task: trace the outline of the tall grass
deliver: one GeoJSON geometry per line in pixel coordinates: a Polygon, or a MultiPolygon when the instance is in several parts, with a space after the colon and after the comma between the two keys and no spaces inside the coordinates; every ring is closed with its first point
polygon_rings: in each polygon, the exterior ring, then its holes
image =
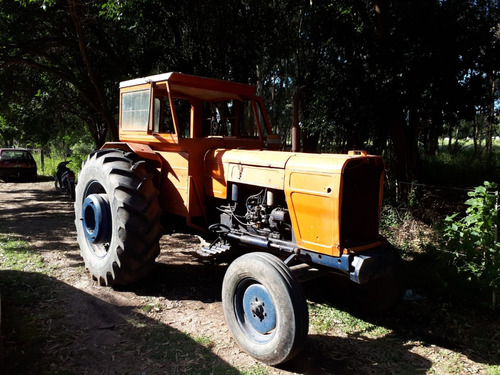
{"type": "Polygon", "coordinates": [[[459,187],[466,187],[470,188],[481,185],[485,181],[500,182],[500,154],[499,150],[500,146],[497,141],[494,146],[494,151],[490,156],[482,152],[475,152],[473,146],[470,141],[458,143],[452,146],[451,149],[447,146],[441,146],[437,155],[432,157],[426,158],[420,162],[420,166],[417,172],[419,182],[440,185],[459,187]]]}
{"type": "Polygon", "coordinates": [[[42,176],[54,176],[57,170],[57,166],[60,162],[69,161],[68,167],[76,173],[77,175],[80,170],[83,162],[87,157],[88,154],[93,151],[94,148],[92,144],[81,141],[71,146],[71,154],[65,154],[64,150],[51,146],[49,151],[43,151],[43,164],[42,161],[42,151],[39,149],[32,152],[38,167],[38,174],[42,176]]]}
{"type": "Polygon", "coordinates": [[[50,156],[45,154],[43,158],[44,159],[42,164],[42,158],[41,151],[32,152],[34,158],[37,164],[38,170],[38,175],[45,176],[54,176],[57,170],[57,166],[60,162],[65,160],[58,157],[54,158],[50,156]]]}

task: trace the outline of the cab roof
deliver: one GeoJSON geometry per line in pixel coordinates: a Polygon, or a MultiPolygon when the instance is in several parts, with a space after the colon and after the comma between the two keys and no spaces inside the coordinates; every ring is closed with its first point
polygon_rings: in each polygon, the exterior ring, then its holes
{"type": "Polygon", "coordinates": [[[151,76],[124,81],[120,83],[120,89],[128,87],[154,83],[157,85],[166,84],[171,91],[196,97],[205,96],[212,97],[216,96],[227,97],[227,92],[236,96],[247,97],[251,97],[255,95],[256,87],[254,86],[228,81],[201,77],[175,72],[170,72],[151,76]]]}

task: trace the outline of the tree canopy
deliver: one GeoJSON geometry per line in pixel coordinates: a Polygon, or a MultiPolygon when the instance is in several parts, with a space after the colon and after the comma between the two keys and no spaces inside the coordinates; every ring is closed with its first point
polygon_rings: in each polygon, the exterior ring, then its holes
{"type": "Polygon", "coordinates": [[[431,155],[436,152],[439,137],[457,132],[468,122],[468,135],[476,140],[485,139],[487,152],[492,152],[491,140],[498,130],[500,18],[500,6],[497,0],[410,0],[405,2],[384,0],[366,1],[250,1],[190,0],[182,2],[166,2],[159,0],[94,1],[68,0],[2,0],[0,18],[0,135],[4,143],[21,142],[42,144],[52,137],[74,129],[87,129],[98,148],[107,139],[117,139],[118,81],[170,71],[176,71],[255,84],[267,105],[273,128],[289,143],[293,108],[293,97],[300,87],[300,120],[303,151],[342,151],[359,147],[385,155],[394,177],[403,181],[412,181],[419,154],[431,155]]]}

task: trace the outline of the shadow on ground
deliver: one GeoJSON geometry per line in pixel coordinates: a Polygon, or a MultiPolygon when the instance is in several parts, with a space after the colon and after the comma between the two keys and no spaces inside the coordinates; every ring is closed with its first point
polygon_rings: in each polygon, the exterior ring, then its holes
{"type": "Polygon", "coordinates": [[[65,251],[78,249],[74,236],[74,214],[73,202],[66,197],[58,194],[52,183],[40,183],[36,184],[25,183],[21,184],[1,184],[1,200],[9,203],[2,202],[0,209],[0,225],[3,232],[16,234],[21,240],[40,241],[42,245],[38,246],[39,251],[57,249],[65,251]]]}
{"type": "Polygon", "coordinates": [[[238,374],[237,370],[214,354],[206,347],[196,342],[187,335],[169,326],[147,318],[126,306],[115,306],[62,282],[41,274],[16,271],[0,271],[0,289],[2,296],[2,323],[3,361],[1,373],[10,374],[172,374],[180,373],[201,374],[238,374]]]}
{"type": "MultiPolygon", "coordinates": [[[[500,320],[497,312],[480,307],[473,307],[464,303],[453,302],[445,295],[438,297],[422,294],[417,294],[403,300],[391,311],[381,314],[370,314],[363,310],[363,306],[349,297],[348,288],[342,287],[343,283],[337,284],[335,288],[328,287],[328,279],[318,279],[304,285],[307,296],[310,301],[325,304],[347,312],[352,316],[378,326],[384,327],[392,331],[390,335],[377,340],[377,347],[372,347],[373,351],[365,353],[366,358],[370,358],[377,353],[380,361],[390,352],[396,353],[396,358],[405,358],[404,353],[400,348],[405,348],[409,350],[416,345],[436,358],[440,357],[437,353],[442,349],[462,354],[472,361],[478,363],[493,366],[500,366],[500,320]]],[[[424,364],[417,360],[418,368],[425,368],[424,364]]]]}
{"type": "MultiPolygon", "coordinates": [[[[475,310],[459,305],[452,305],[443,299],[433,299],[425,296],[415,299],[402,301],[395,309],[385,314],[371,315],[363,311],[357,303],[349,298],[347,290],[342,283],[338,284],[331,280],[320,279],[303,284],[308,300],[314,303],[325,304],[339,310],[347,312],[354,317],[387,329],[392,332],[384,336],[372,339],[362,333],[334,335],[330,332],[309,335],[305,348],[296,358],[280,367],[284,371],[305,374],[348,374],[354,371],[359,374],[383,374],[387,373],[408,374],[425,374],[434,366],[428,356],[439,359],[441,350],[446,350],[464,355],[473,362],[492,366],[500,364],[500,323],[497,315],[493,312],[475,310]]],[[[187,263],[178,263],[178,258],[172,258],[164,251],[154,271],[149,277],[129,289],[138,295],[162,297],[173,300],[197,300],[207,303],[219,302],[222,282],[226,266],[204,265],[191,261],[187,263]]]]}
{"type": "MultiPolygon", "coordinates": [[[[369,339],[360,335],[345,335],[339,337],[326,334],[309,334],[304,350],[288,363],[279,366],[279,370],[292,373],[315,375],[320,374],[377,374],[395,373],[400,374],[425,374],[432,367],[432,363],[427,359],[417,354],[411,352],[412,346],[407,344],[409,339],[406,335],[392,334],[376,339],[369,339]]],[[[168,255],[163,254],[153,273],[142,281],[125,289],[139,295],[161,297],[171,300],[197,300],[207,303],[220,302],[222,282],[226,266],[206,265],[194,263],[186,264],[170,264],[168,255]]],[[[327,294],[323,294],[319,291],[321,298],[316,295],[318,300],[327,298],[327,294]]]]}
{"type": "MultiPolygon", "coordinates": [[[[4,359],[4,373],[35,374],[83,373],[88,374],[173,374],[178,373],[201,374],[236,374],[237,370],[212,352],[209,346],[201,345],[185,334],[168,325],[135,312],[131,306],[121,306],[106,302],[61,281],[39,274],[14,271],[0,271],[0,291],[2,295],[4,359]]],[[[374,317],[358,313],[349,302],[349,295],[343,286],[320,280],[303,285],[307,296],[311,302],[328,304],[374,324],[388,328],[393,333],[373,339],[357,334],[332,334],[328,332],[309,336],[304,350],[290,362],[280,367],[282,371],[304,374],[426,374],[433,366],[431,360],[414,352],[415,342],[432,351],[444,348],[464,354],[473,361],[491,365],[500,365],[500,325],[496,315],[450,305],[444,300],[424,299],[404,302],[389,314],[374,317]]],[[[0,208],[2,231],[43,243],[36,248],[43,254],[44,249],[58,249],[63,255],[76,259],[78,252],[74,232],[73,204],[49,188],[48,182],[34,189],[24,183],[11,198],[17,203],[10,209],[0,208]],[[18,195],[30,197],[29,205],[18,195]]],[[[197,243],[188,237],[178,237],[173,251],[169,247],[173,244],[162,242],[162,253],[152,274],[142,281],[124,290],[138,296],[163,297],[168,300],[193,300],[211,304],[220,302],[221,286],[226,266],[197,263],[191,256],[197,243]]],[[[223,321],[220,313],[217,319],[223,321]]]]}

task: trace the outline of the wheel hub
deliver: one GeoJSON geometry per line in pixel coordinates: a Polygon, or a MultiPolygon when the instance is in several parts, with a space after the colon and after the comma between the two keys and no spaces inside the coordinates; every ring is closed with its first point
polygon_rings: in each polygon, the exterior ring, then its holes
{"type": "Polygon", "coordinates": [[[253,315],[261,321],[265,318],[266,315],[264,311],[264,303],[260,301],[256,300],[251,302],[251,311],[253,315]]]}
{"type": "Polygon", "coordinates": [[[262,284],[251,284],[245,291],[243,298],[243,307],[247,320],[254,329],[261,334],[268,334],[276,328],[277,317],[273,301],[269,292],[262,284]]]}
{"type": "Polygon", "coordinates": [[[109,242],[111,237],[111,219],[109,203],[106,194],[90,194],[85,199],[82,206],[82,222],[85,236],[90,243],[98,245],[99,244],[104,244],[109,242]]]}

